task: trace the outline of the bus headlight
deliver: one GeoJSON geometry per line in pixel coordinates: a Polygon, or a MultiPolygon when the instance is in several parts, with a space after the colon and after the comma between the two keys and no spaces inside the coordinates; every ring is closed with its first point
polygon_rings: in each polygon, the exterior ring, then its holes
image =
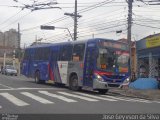
{"type": "Polygon", "coordinates": [[[104,79],[98,74],[96,73],[94,74],[96,78],[97,79],[102,82],[104,82],[104,79]]]}
{"type": "Polygon", "coordinates": [[[127,77],[124,81],[124,83],[129,83],[130,81],[129,77],[128,79],[127,77]]]}
{"type": "Polygon", "coordinates": [[[129,78],[128,79],[127,77],[126,82],[129,82],[129,78]]]}

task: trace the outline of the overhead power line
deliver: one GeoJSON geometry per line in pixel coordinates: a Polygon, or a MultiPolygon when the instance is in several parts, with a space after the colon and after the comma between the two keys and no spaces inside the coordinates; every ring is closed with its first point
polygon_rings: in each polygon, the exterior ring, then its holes
{"type": "Polygon", "coordinates": [[[32,13],[33,12],[30,12],[26,14],[15,20],[9,24],[1,28],[2,29],[3,29],[15,23],[18,23],[16,22],[23,18],[32,13]]]}
{"type": "Polygon", "coordinates": [[[35,1],[31,4],[26,4],[22,3],[17,0],[12,0],[23,5],[19,6],[9,6],[11,7],[15,7],[23,9],[21,10],[28,9],[32,11],[44,9],[51,9],[55,8],[62,9],[59,7],[54,6],[58,4],[55,0],[52,1],[54,2],[45,2],[47,3],[43,2],[44,3],[35,1]]]}
{"type": "Polygon", "coordinates": [[[21,10],[19,11],[15,14],[12,16],[8,18],[4,21],[0,23],[1,26],[5,23],[9,21],[9,20],[14,18],[15,17],[20,13],[23,11],[21,10]]]}
{"type": "Polygon", "coordinates": [[[105,1],[92,5],[86,8],[80,10],[79,13],[81,13],[89,11],[102,6],[113,2],[114,1],[116,0],[111,0],[111,1],[109,0],[105,0],[105,1]]]}
{"type": "Polygon", "coordinates": [[[133,24],[146,27],[153,28],[160,29],[160,27],[156,27],[147,25],[139,24],[140,23],[135,23],[133,24]]]}
{"type": "MultiPolygon", "coordinates": [[[[51,23],[54,24],[54,23],[60,22],[67,19],[67,18],[69,18],[68,16],[64,16],[59,18],[55,20],[53,20],[47,23],[45,23],[38,26],[32,27],[31,28],[27,28],[22,30],[22,31],[28,31],[28,30],[36,29],[36,28],[39,28],[41,25],[48,25],[51,24],[51,23]]],[[[91,10],[111,2],[110,3],[115,0],[112,0],[112,1],[108,2],[109,0],[106,0],[102,2],[98,2],[98,4],[97,3],[93,5],[92,5],[90,7],[87,7],[85,9],[82,9],[78,11],[79,14],[80,12],[83,13],[89,11],[89,9],[88,8],[92,8],[92,9],[90,9],[91,10]],[[97,6],[97,5],[100,5],[100,6],[97,6]],[[106,3],[107,2],[107,3],[106,3]],[[102,4],[103,3],[103,4],[102,4]],[[95,6],[96,6],[96,7],[95,6]]]]}

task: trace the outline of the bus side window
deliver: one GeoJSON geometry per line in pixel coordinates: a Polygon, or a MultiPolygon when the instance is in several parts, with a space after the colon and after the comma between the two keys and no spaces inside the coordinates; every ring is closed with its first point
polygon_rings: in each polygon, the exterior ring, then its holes
{"type": "Polygon", "coordinates": [[[71,61],[72,52],[73,46],[69,44],[70,45],[65,45],[61,48],[60,53],[60,60],[63,61],[71,61]]]}
{"type": "Polygon", "coordinates": [[[84,53],[85,48],[85,44],[83,43],[79,43],[81,44],[75,44],[73,49],[72,60],[75,61],[83,61],[84,53]]]}

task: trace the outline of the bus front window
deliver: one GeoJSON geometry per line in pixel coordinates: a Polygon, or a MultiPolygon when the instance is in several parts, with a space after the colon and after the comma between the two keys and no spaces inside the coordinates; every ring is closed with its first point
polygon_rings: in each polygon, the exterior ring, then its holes
{"type": "Polygon", "coordinates": [[[104,48],[102,49],[101,47],[99,50],[99,54],[97,60],[97,68],[100,69],[109,71],[113,71],[115,69],[113,69],[115,66],[115,62],[116,60],[115,59],[114,52],[108,49],[104,48]]]}

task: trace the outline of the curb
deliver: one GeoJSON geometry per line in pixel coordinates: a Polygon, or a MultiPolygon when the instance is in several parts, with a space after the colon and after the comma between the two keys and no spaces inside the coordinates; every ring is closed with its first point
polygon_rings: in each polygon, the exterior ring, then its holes
{"type": "Polygon", "coordinates": [[[154,96],[152,96],[145,94],[141,93],[141,91],[135,91],[131,89],[123,90],[125,89],[121,89],[117,90],[113,90],[109,92],[116,94],[114,93],[128,97],[137,98],[149,100],[156,100],[160,101],[160,93],[158,97],[154,96]]]}

